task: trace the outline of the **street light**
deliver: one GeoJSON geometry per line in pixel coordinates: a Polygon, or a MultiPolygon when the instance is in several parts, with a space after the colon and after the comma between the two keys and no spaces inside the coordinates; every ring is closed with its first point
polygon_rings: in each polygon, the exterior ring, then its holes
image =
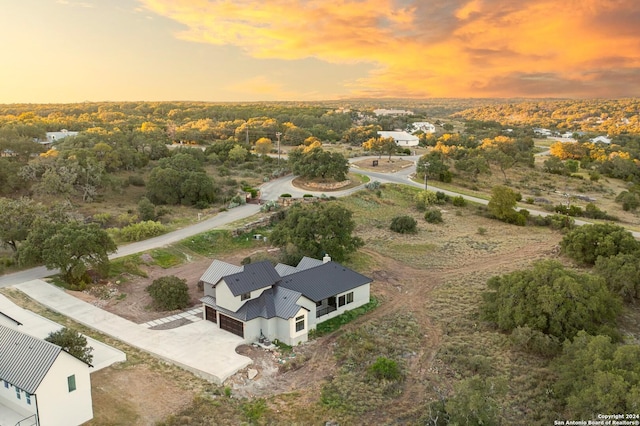
{"type": "Polygon", "coordinates": [[[280,162],[280,136],[283,134],[280,132],[276,132],[277,139],[278,145],[278,166],[280,162]]]}
{"type": "Polygon", "coordinates": [[[425,162],[424,165],[424,180],[425,192],[427,189],[427,174],[428,168],[430,165],[430,163],[429,162],[425,162]]]}

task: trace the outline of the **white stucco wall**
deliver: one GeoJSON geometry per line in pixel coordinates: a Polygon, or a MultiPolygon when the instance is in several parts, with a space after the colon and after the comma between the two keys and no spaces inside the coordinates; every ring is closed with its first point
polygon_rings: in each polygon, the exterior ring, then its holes
{"type": "Polygon", "coordinates": [[[61,352],[57,359],[36,391],[36,395],[41,426],[68,426],[79,425],[93,418],[90,377],[89,372],[89,366],[65,352],[61,352]],[[76,390],[69,393],[67,377],[75,374],[76,390]]]}
{"type": "Polygon", "coordinates": [[[222,280],[216,285],[215,292],[216,304],[219,306],[229,310],[235,312],[245,303],[249,300],[259,297],[265,289],[271,288],[269,286],[250,292],[250,299],[241,300],[241,295],[235,296],[233,294],[224,280],[222,280]]]}

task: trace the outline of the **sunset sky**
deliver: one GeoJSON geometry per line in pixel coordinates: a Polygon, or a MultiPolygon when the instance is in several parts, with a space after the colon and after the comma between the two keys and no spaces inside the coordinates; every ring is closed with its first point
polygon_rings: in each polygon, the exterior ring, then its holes
{"type": "Polygon", "coordinates": [[[640,96],[640,0],[83,0],[0,0],[0,103],[80,102],[85,101],[246,101],[321,100],[354,97],[520,97],[607,98],[640,96]]]}

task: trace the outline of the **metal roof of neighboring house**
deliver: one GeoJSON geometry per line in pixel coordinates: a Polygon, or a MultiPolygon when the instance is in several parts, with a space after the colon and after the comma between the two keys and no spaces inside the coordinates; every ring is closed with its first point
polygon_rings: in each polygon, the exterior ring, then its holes
{"type": "Polygon", "coordinates": [[[286,264],[278,263],[275,267],[276,271],[281,277],[292,274],[298,272],[297,268],[286,264]]]}
{"type": "Polygon", "coordinates": [[[214,260],[209,267],[201,277],[200,280],[201,281],[214,285],[216,284],[225,276],[243,271],[245,267],[233,265],[219,260],[214,260]]]}
{"type": "Polygon", "coordinates": [[[298,292],[280,287],[275,287],[266,290],[257,298],[248,301],[235,312],[231,311],[216,304],[216,299],[210,296],[206,296],[200,299],[204,303],[225,314],[242,321],[249,321],[259,317],[267,319],[277,317],[285,319],[289,319],[296,315],[302,307],[296,303],[302,295],[298,292]]]}
{"type": "Polygon", "coordinates": [[[380,136],[385,138],[390,137],[397,141],[399,140],[414,141],[418,141],[419,139],[418,137],[410,134],[404,131],[379,131],[376,133],[380,136]]]}
{"type": "Polygon", "coordinates": [[[245,266],[243,271],[233,274],[224,276],[224,280],[227,285],[234,296],[236,296],[263,288],[272,286],[278,282],[281,278],[276,271],[272,264],[268,261],[260,261],[262,262],[252,263],[245,266]]]}
{"type": "Polygon", "coordinates": [[[280,286],[296,291],[315,302],[325,299],[358,287],[371,282],[371,279],[335,262],[331,261],[309,269],[283,277],[280,286]]]}
{"type": "Polygon", "coordinates": [[[22,325],[22,323],[10,316],[0,311],[0,316],[4,318],[5,318],[11,322],[12,322],[16,325],[22,325]]]}
{"type": "Polygon", "coordinates": [[[57,358],[62,351],[60,347],[44,340],[36,338],[11,328],[0,325],[0,378],[31,394],[35,394],[38,387],[57,358]]]}
{"type": "Polygon", "coordinates": [[[300,261],[296,267],[298,271],[304,270],[319,266],[323,264],[323,261],[321,260],[305,256],[300,260],[300,261]]]}

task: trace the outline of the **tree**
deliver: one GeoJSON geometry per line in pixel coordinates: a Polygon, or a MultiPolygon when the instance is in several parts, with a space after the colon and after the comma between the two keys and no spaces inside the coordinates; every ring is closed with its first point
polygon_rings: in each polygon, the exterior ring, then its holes
{"type": "Polygon", "coordinates": [[[255,152],[263,156],[269,154],[273,148],[273,142],[269,139],[265,137],[261,137],[263,138],[258,139],[255,144],[255,152]]]}
{"type": "Polygon", "coordinates": [[[423,179],[426,172],[428,178],[433,179],[437,179],[442,182],[451,182],[451,173],[449,170],[449,166],[446,164],[444,154],[437,152],[430,152],[430,153],[422,155],[418,161],[416,168],[416,174],[423,179]]]}
{"type": "Polygon", "coordinates": [[[492,196],[487,206],[488,209],[493,216],[499,220],[509,223],[513,223],[519,225],[524,225],[526,221],[526,217],[515,210],[515,207],[519,198],[519,194],[507,187],[498,185],[492,188],[492,196]]]}
{"type": "Polygon", "coordinates": [[[614,293],[618,295],[625,301],[630,302],[636,299],[640,299],[640,258],[635,254],[630,254],[620,253],[616,255],[607,257],[602,256],[598,257],[595,263],[594,271],[604,278],[609,289],[614,293]]]}
{"type": "Polygon", "coordinates": [[[586,264],[593,265],[599,256],[607,257],[616,255],[620,253],[625,254],[637,253],[640,249],[640,243],[634,238],[632,234],[620,226],[611,224],[594,224],[579,227],[566,234],[561,242],[561,246],[562,252],[574,260],[581,263],[586,264]]]}
{"type": "Polygon", "coordinates": [[[234,147],[229,151],[228,156],[229,160],[235,163],[240,163],[244,161],[245,161],[246,157],[247,157],[248,153],[247,149],[240,145],[234,145],[234,147]]]}
{"type": "Polygon", "coordinates": [[[156,307],[161,310],[173,310],[182,309],[189,306],[190,300],[186,279],[181,279],[175,276],[165,276],[154,280],[152,284],[145,289],[151,296],[156,307]]]}
{"type": "Polygon", "coordinates": [[[38,208],[30,198],[22,198],[15,200],[4,198],[0,198],[0,242],[9,247],[16,253],[18,250],[18,243],[26,240],[33,223],[37,215],[38,208]]]}
{"type": "Polygon", "coordinates": [[[562,355],[555,360],[552,365],[559,377],[553,391],[566,402],[568,413],[571,418],[593,418],[599,413],[636,413],[640,404],[640,365],[637,361],[640,357],[640,346],[632,344],[622,345],[615,345],[608,336],[593,336],[584,331],[580,331],[573,340],[565,342],[562,355]]]}
{"type": "Polygon", "coordinates": [[[593,334],[599,333],[615,335],[615,320],[621,309],[620,301],[609,291],[603,278],[592,274],[580,273],[565,269],[558,261],[541,261],[534,264],[532,269],[518,271],[488,279],[487,286],[493,291],[484,294],[484,302],[481,308],[483,318],[494,323],[502,330],[510,331],[518,327],[527,327],[555,337],[560,340],[572,339],[581,329],[593,334]]]}
{"type": "Polygon", "coordinates": [[[55,332],[51,332],[45,339],[47,341],[61,347],[65,351],[84,362],[91,365],[93,358],[92,352],[93,348],[87,344],[87,339],[76,331],[65,327],[55,332]]]}
{"type": "Polygon", "coordinates": [[[308,151],[298,148],[289,152],[289,162],[294,173],[302,177],[309,179],[317,178],[330,179],[337,181],[345,181],[349,168],[348,160],[342,154],[325,151],[321,148],[314,148],[308,151]]]}
{"type": "Polygon", "coordinates": [[[379,155],[380,158],[383,153],[387,153],[391,161],[391,156],[397,149],[397,145],[393,138],[372,138],[362,144],[363,148],[368,151],[371,151],[379,155]]]}
{"type": "Polygon", "coordinates": [[[106,276],[109,265],[108,255],[116,251],[117,247],[109,235],[96,224],[85,224],[75,221],[64,223],[54,223],[44,220],[38,220],[21,248],[19,259],[22,263],[29,263],[42,262],[47,267],[52,269],[59,268],[64,280],[73,288],[83,289],[89,279],[87,272],[92,269],[106,276]]]}
{"type": "Polygon", "coordinates": [[[276,224],[270,238],[273,244],[282,248],[287,256],[291,259],[306,256],[321,258],[327,253],[337,261],[343,261],[352,253],[365,244],[361,239],[352,235],[355,229],[355,223],[352,218],[352,212],[338,204],[333,202],[317,202],[310,204],[299,204],[295,205],[285,212],[284,218],[276,224]]]}
{"type": "Polygon", "coordinates": [[[138,203],[137,210],[138,208],[138,213],[140,220],[145,221],[153,221],[157,218],[155,206],[147,197],[142,197],[138,203]]]}

